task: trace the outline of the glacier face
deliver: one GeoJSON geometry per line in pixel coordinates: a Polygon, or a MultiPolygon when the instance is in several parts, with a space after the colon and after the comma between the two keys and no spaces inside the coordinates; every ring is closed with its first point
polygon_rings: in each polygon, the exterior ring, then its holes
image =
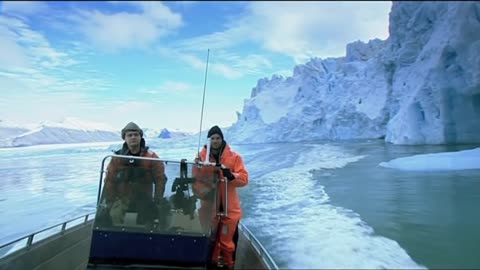
{"type": "Polygon", "coordinates": [[[428,144],[480,142],[480,4],[476,2],[403,2],[393,4],[390,20],[390,36],[388,51],[385,55],[385,63],[389,67],[388,76],[393,79],[390,85],[392,100],[389,109],[390,120],[386,132],[386,140],[398,144],[428,144]]]}
{"type": "Polygon", "coordinates": [[[238,121],[225,131],[230,141],[238,143],[293,141],[327,139],[385,138],[387,142],[398,144],[431,144],[480,142],[480,2],[394,2],[390,13],[389,38],[385,41],[375,39],[366,43],[358,41],[346,45],[346,57],[321,59],[316,58],[303,65],[296,66],[292,76],[285,78],[275,75],[270,78],[260,79],[252,91],[251,97],[245,101],[243,112],[238,115],[238,121]]]}
{"type": "Polygon", "coordinates": [[[373,40],[366,44],[359,42],[347,46],[347,56],[343,58],[313,59],[304,65],[296,66],[292,77],[285,78],[274,75],[271,80],[265,79],[259,80],[257,86],[253,89],[251,98],[245,101],[244,109],[238,120],[227,132],[234,142],[248,141],[252,142],[295,141],[315,139],[331,139],[378,138],[384,136],[383,131],[386,127],[384,108],[387,97],[385,73],[380,56],[383,49],[383,40],[373,40]]]}

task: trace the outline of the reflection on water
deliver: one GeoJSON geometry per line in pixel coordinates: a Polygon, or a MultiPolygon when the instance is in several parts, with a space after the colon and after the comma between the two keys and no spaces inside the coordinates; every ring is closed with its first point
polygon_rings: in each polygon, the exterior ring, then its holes
{"type": "Polygon", "coordinates": [[[9,157],[4,158],[0,154],[0,169],[2,173],[2,181],[0,181],[0,215],[11,217],[7,219],[0,219],[0,227],[2,231],[1,242],[32,232],[94,210],[99,177],[101,156],[97,153],[87,153],[77,154],[73,153],[69,155],[54,155],[47,157],[35,154],[28,158],[17,159],[9,157]],[[15,227],[10,223],[15,220],[15,227]]]}

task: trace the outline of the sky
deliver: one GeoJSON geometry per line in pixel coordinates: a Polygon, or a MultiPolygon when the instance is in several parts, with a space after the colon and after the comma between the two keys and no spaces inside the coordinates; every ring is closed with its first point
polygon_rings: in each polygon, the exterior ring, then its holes
{"type": "Polygon", "coordinates": [[[274,75],[291,76],[295,65],[303,64],[313,57],[323,58],[344,56],[347,43],[359,40],[366,42],[375,38],[386,39],[388,35],[388,16],[392,5],[391,1],[379,2],[284,2],[249,1],[207,2],[202,1],[130,2],[111,1],[101,2],[27,2],[0,1],[0,120],[21,124],[30,124],[45,121],[60,121],[69,117],[106,124],[119,130],[132,120],[142,127],[199,132],[207,55],[209,49],[209,59],[202,126],[203,130],[213,125],[228,127],[237,121],[237,112],[242,112],[245,99],[249,98],[259,79],[270,78],[274,75]]]}

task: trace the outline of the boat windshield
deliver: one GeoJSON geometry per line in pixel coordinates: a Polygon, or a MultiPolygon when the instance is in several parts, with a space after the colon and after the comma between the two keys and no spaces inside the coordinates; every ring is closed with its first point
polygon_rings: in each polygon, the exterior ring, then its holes
{"type": "Polygon", "coordinates": [[[200,167],[191,162],[181,161],[163,161],[159,159],[129,156],[112,155],[103,160],[100,183],[99,198],[94,226],[94,230],[132,232],[160,234],[180,234],[209,236],[212,231],[212,219],[215,214],[214,208],[217,189],[215,184],[216,180],[215,168],[206,166],[200,167]]]}

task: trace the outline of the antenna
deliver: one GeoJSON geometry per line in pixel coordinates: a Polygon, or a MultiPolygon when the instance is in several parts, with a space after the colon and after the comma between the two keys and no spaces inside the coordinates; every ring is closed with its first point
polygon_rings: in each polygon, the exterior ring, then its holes
{"type": "MultiPolygon", "coordinates": [[[[197,155],[197,159],[199,159],[200,144],[201,140],[202,126],[203,118],[204,106],[206,89],[207,77],[208,66],[209,60],[209,48],[207,51],[207,56],[205,74],[204,83],[203,96],[201,113],[200,126],[199,139],[198,144],[197,155]]],[[[208,161],[208,157],[207,155],[207,159],[208,161]]]]}

